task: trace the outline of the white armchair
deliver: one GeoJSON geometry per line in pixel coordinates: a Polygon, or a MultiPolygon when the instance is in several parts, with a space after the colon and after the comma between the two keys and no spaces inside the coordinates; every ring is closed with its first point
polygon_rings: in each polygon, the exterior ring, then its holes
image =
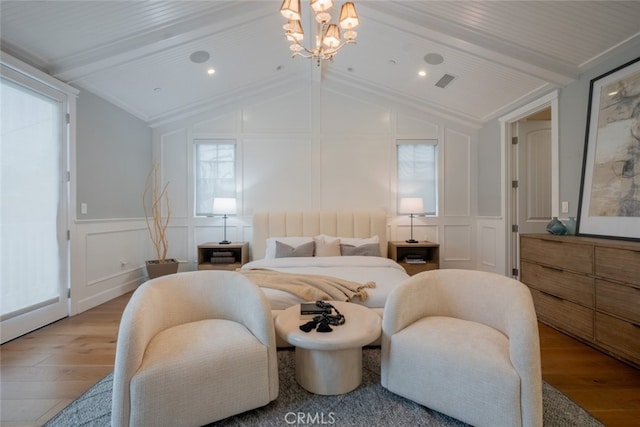
{"type": "Polygon", "coordinates": [[[525,285],[517,281],[494,273],[466,270],[445,269],[426,272],[414,276],[393,291],[386,302],[383,319],[381,383],[388,390],[437,411],[478,427],[517,426],[535,427],[542,426],[542,385],[538,326],[530,291],[525,285]]]}
{"type": "Polygon", "coordinates": [[[197,271],[164,276],[148,281],[136,290],[124,311],[119,330],[115,361],[111,425],[115,427],[163,425],[180,426],[201,426],[267,404],[277,397],[279,387],[274,327],[269,303],[260,289],[240,274],[224,271],[197,271]]]}

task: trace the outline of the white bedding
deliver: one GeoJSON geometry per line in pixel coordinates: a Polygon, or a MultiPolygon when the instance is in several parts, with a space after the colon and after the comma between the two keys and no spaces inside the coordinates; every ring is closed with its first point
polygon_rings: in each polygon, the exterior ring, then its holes
{"type": "MultiPolygon", "coordinates": [[[[393,288],[410,277],[401,266],[392,260],[383,257],[367,256],[336,256],[334,257],[301,257],[266,259],[252,261],[244,265],[241,269],[264,268],[285,272],[299,274],[315,274],[335,277],[356,282],[363,282],[373,281],[377,284],[375,288],[367,289],[368,297],[364,302],[357,298],[352,302],[372,308],[383,308],[388,295],[393,288]]],[[[270,301],[272,310],[281,310],[302,302],[300,298],[288,292],[267,288],[262,288],[270,301]]]]}

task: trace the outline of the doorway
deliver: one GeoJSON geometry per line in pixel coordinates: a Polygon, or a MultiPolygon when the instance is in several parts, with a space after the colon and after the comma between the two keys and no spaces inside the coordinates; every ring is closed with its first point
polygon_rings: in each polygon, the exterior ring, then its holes
{"type": "Polygon", "coordinates": [[[1,287],[0,322],[2,343],[34,330],[68,315],[69,261],[68,224],[68,181],[67,177],[68,153],[68,126],[66,122],[66,95],[3,65],[0,83],[0,96],[2,111],[2,128],[0,144],[0,278],[1,287]]]}
{"type": "Polygon", "coordinates": [[[519,279],[519,239],[521,233],[546,233],[546,225],[553,216],[558,216],[559,196],[558,137],[558,113],[557,90],[501,118],[504,166],[505,224],[506,274],[519,279]]]}
{"type": "Polygon", "coordinates": [[[546,109],[524,118],[512,124],[512,131],[516,138],[512,142],[513,159],[512,172],[512,190],[514,194],[513,198],[516,202],[513,214],[514,222],[519,233],[541,233],[546,232],[546,225],[551,219],[551,108],[546,109]]]}

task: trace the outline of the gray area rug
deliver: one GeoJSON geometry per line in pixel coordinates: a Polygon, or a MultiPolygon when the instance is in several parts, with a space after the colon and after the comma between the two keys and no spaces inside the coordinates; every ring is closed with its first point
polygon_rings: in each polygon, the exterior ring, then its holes
{"type": "MultiPolygon", "coordinates": [[[[290,350],[278,350],[280,388],[279,397],[267,406],[217,422],[210,426],[276,426],[301,425],[370,426],[466,426],[466,424],[391,393],[380,385],[380,348],[368,348],[363,351],[363,383],[353,392],[337,396],[319,396],[305,391],[295,381],[294,351],[290,350]]],[[[86,392],[48,422],[44,427],[59,427],[82,426],[109,427],[110,421],[112,378],[111,373],[86,392]]],[[[544,426],[580,427],[603,426],[602,424],[560,392],[546,383],[543,383],[544,426]]]]}

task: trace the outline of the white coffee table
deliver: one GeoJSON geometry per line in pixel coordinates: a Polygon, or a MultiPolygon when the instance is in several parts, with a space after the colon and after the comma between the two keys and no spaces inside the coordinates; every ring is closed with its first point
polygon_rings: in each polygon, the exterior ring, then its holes
{"type": "Polygon", "coordinates": [[[323,395],[334,395],[347,393],[358,387],[362,380],[362,347],[376,340],[381,332],[381,317],[372,310],[360,305],[344,302],[330,301],[345,317],[345,324],[338,326],[331,325],[333,331],[324,333],[317,332],[315,329],[307,333],[298,328],[311,319],[300,319],[300,305],[292,306],[280,313],[275,320],[275,328],[280,336],[295,347],[296,357],[296,379],[301,386],[312,393],[323,395]]]}

